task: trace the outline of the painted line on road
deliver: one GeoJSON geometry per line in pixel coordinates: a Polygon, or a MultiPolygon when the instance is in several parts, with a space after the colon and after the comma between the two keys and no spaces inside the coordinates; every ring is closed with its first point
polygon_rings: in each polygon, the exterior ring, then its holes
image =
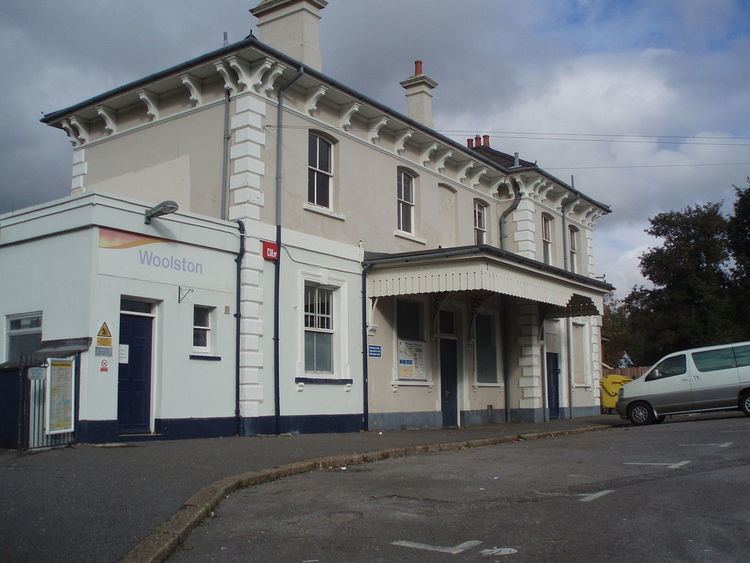
{"type": "Polygon", "coordinates": [[[635,462],[626,462],[623,464],[628,465],[651,466],[664,466],[668,469],[676,469],[684,466],[690,463],[687,459],[679,462],[673,463],[657,463],[635,462]]]}
{"type": "Polygon", "coordinates": [[[680,447],[700,446],[704,446],[708,447],[710,446],[722,448],[727,448],[732,445],[733,442],[725,442],[723,443],[708,443],[686,444],[679,444],[680,447]]]}
{"type": "Polygon", "coordinates": [[[578,500],[581,502],[590,502],[613,492],[615,490],[603,490],[598,492],[589,494],[582,493],[577,496],[583,497],[578,500]]]}
{"type": "Polygon", "coordinates": [[[737,429],[735,430],[726,430],[718,431],[721,433],[750,433],[750,430],[743,430],[737,429]]]}
{"type": "Polygon", "coordinates": [[[490,556],[507,555],[511,555],[517,553],[517,549],[505,547],[501,548],[495,547],[493,548],[485,549],[478,552],[485,557],[490,556]]]}
{"type": "Polygon", "coordinates": [[[422,550],[444,553],[455,555],[481,544],[481,541],[475,540],[467,541],[453,547],[443,547],[420,543],[400,540],[392,542],[392,545],[422,550]]]}

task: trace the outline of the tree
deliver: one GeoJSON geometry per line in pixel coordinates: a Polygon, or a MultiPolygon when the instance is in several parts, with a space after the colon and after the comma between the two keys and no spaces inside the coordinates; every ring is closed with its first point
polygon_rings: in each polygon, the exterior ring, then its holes
{"type": "Polygon", "coordinates": [[[749,317],[750,305],[750,177],[747,177],[747,188],[742,188],[735,186],[736,197],[733,216],[729,219],[727,228],[729,247],[734,263],[732,278],[733,286],[734,320],[739,338],[745,340],[750,339],[750,321],[749,317]]]}
{"type": "Polygon", "coordinates": [[[708,203],[704,205],[689,206],[682,210],[662,213],[650,219],[650,228],[645,232],[662,240],[662,246],[649,249],[641,258],[640,267],[642,274],[653,283],[654,288],[635,287],[623,302],[632,342],[630,351],[636,363],[651,364],[664,354],[674,350],[730,341],[736,332],[731,314],[730,278],[728,266],[729,254],[727,231],[727,220],[721,215],[719,203],[708,203]]]}

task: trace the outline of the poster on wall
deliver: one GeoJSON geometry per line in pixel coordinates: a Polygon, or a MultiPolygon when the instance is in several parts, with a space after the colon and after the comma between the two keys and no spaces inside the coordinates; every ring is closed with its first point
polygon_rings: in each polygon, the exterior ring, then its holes
{"type": "Polygon", "coordinates": [[[420,341],[403,340],[399,338],[398,343],[398,378],[403,379],[426,380],[425,355],[425,343],[420,341]]]}
{"type": "Polygon", "coordinates": [[[57,434],[70,432],[74,431],[74,388],[75,384],[74,373],[74,359],[49,358],[48,363],[46,385],[46,434],[57,434]]]}

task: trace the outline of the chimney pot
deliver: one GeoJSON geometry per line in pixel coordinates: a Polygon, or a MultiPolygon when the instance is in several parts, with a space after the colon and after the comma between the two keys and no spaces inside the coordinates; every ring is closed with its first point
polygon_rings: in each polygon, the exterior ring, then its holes
{"type": "Polygon", "coordinates": [[[468,138],[467,141],[467,147],[470,148],[474,148],[474,139],[472,138],[468,138]]]}
{"type": "Polygon", "coordinates": [[[488,147],[490,147],[490,136],[488,135],[484,135],[483,138],[483,146],[488,147]]]}
{"type": "Polygon", "coordinates": [[[421,60],[416,60],[415,63],[415,76],[419,76],[423,75],[423,61],[421,60]]]}
{"type": "Polygon", "coordinates": [[[481,147],[482,145],[482,139],[480,135],[476,135],[474,139],[475,145],[477,147],[481,147]]]}

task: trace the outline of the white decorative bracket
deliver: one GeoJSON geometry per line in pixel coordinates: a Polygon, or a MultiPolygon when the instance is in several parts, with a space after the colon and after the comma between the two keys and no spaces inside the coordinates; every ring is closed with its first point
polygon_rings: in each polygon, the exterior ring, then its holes
{"type": "Polygon", "coordinates": [[[274,90],[274,85],[278,77],[282,75],[284,70],[288,67],[280,63],[276,63],[272,68],[270,72],[267,73],[263,81],[260,91],[270,98],[273,94],[274,90]]]}
{"type": "Polygon", "coordinates": [[[507,182],[507,178],[505,176],[501,176],[490,180],[490,191],[491,195],[497,195],[497,191],[499,190],[500,186],[507,182]]]}
{"type": "Polygon", "coordinates": [[[375,141],[379,138],[380,130],[387,124],[388,120],[385,116],[381,116],[373,119],[369,121],[368,139],[371,143],[375,143],[375,141]]]}
{"type": "Polygon", "coordinates": [[[470,177],[472,178],[467,178],[469,185],[475,189],[479,187],[481,177],[487,173],[487,167],[482,167],[470,177]]]}
{"type": "Polygon", "coordinates": [[[87,122],[73,115],[69,120],[70,124],[78,131],[76,138],[79,144],[84,144],[88,142],[90,138],[89,127],[87,122]]]}
{"type": "Polygon", "coordinates": [[[234,93],[238,91],[238,87],[228,68],[224,64],[222,61],[217,61],[215,64],[216,71],[221,75],[224,80],[224,88],[230,91],[230,93],[234,93]]]}
{"type": "Polygon", "coordinates": [[[427,166],[430,161],[430,158],[433,152],[437,150],[439,145],[435,141],[426,145],[422,150],[419,157],[419,161],[422,165],[427,166]]]}
{"type": "Polygon", "coordinates": [[[445,169],[447,160],[453,155],[453,151],[449,150],[445,150],[436,160],[435,169],[440,173],[445,169]]]}
{"type": "Polygon", "coordinates": [[[115,111],[110,108],[103,106],[97,106],[96,109],[97,114],[104,120],[104,127],[108,134],[113,134],[117,133],[117,122],[116,115],[115,111]]]}
{"type": "Polygon", "coordinates": [[[351,126],[351,120],[353,115],[360,110],[360,104],[356,102],[353,102],[344,106],[343,107],[340,116],[340,127],[345,130],[348,130],[351,126]]]}
{"type": "Polygon", "coordinates": [[[467,174],[469,170],[475,166],[475,161],[468,161],[459,167],[457,173],[457,177],[459,182],[463,183],[467,178],[467,174]]]}
{"type": "Polygon", "coordinates": [[[397,154],[401,154],[405,151],[405,147],[406,141],[412,137],[414,133],[414,129],[407,129],[397,134],[394,144],[394,150],[397,154]]]}
{"type": "Polygon", "coordinates": [[[195,107],[202,105],[203,101],[202,94],[202,85],[199,79],[189,74],[184,74],[179,77],[188,90],[189,94],[189,98],[192,106],[195,107]]]}
{"type": "Polygon", "coordinates": [[[306,93],[305,106],[305,110],[308,114],[312,116],[317,110],[317,106],[319,99],[324,96],[328,89],[327,86],[321,86],[309,89],[306,93]]]}
{"type": "Polygon", "coordinates": [[[251,67],[249,63],[235,56],[228,58],[228,65],[237,73],[239,85],[243,87],[243,91],[257,90],[262,84],[262,77],[265,72],[273,66],[274,62],[272,59],[268,58],[263,59],[258,63],[251,67]]]}
{"type": "Polygon", "coordinates": [[[538,199],[541,201],[544,201],[549,193],[554,189],[554,185],[550,182],[547,182],[539,191],[539,195],[538,199]]]}
{"type": "Polygon", "coordinates": [[[70,122],[66,119],[61,122],[61,126],[67,135],[69,140],[74,147],[78,145],[78,136],[71,126],[70,122]]]}
{"type": "Polygon", "coordinates": [[[156,95],[146,90],[139,90],[138,95],[139,99],[145,103],[147,109],[146,114],[149,120],[158,120],[159,118],[158,99],[156,95]]]}

